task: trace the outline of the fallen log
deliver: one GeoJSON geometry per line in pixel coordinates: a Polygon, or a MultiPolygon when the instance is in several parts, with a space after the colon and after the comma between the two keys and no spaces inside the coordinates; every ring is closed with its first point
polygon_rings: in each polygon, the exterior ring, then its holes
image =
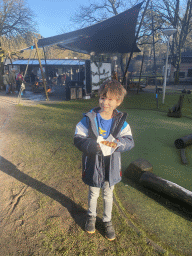
{"type": "Polygon", "coordinates": [[[182,149],[190,145],[192,145],[192,134],[188,134],[190,135],[187,135],[176,140],[175,141],[174,143],[176,148],[178,149],[182,149]]]}
{"type": "Polygon", "coordinates": [[[184,164],[188,164],[188,163],[185,153],[185,149],[181,149],[180,151],[182,163],[184,164]]]}
{"type": "Polygon", "coordinates": [[[130,163],[130,164],[127,169],[126,169],[124,174],[126,178],[130,179],[135,182],[139,182],[139,180],[143,173],[147,171],[149,172],[153,172],[153,167],[150,162],[145,159],[140,158],[130,163]]]}
{"type": "Polygon", "coordinates": [[[139,183],[144,186],[148,188],[150,188],[158,192],[165,194],[169,196],[185,202],[188,204],[192,205],[192,192],[182,187],[177,184],[162,178],[154,174],[149,172],[144,172],[140,178],[139,183]]]}
{"type": "Polygon", "coordinates": [[[177,149],[181,149],[181,159],[183,164],[188,164],[187,157],[186,159],[185,152],[185,148],[188,146],[192,145],[192,134],[188,134],[190,135],[187,135],[178,139],[175,140],[174,144],[177,149]]]}

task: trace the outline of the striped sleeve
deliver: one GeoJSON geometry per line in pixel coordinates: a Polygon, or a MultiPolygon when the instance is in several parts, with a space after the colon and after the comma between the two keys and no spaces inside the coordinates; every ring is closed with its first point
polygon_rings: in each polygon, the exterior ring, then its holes
{"type": "Polygon", "coordinates": [[[128,123],[125,121],[119,133],[119,136],[115,139],[118,139],[121,144],[120,145],[116,150],[118,152],[123,152],[131,150],[134,146],[134,141],[132,135],[131,129],[128,123]]]}
{"type": "Polygon", "coordinates": [[[130,128],[129,124],[125,121],[121,129],[120,134],[121,137],[129,135],[132,136],[131,128],[130,128]]]}
{"type": "Polygon", "coordinates": [[[75,135],[77,135],[86,136],[84,137],[88,136],[88,130],[86,117],[84,117],[76,126],[75,135]]]}
{"type": "Polygon", "coordinates": [[[74,138],[74,145],[81,151],[87,154],[95,154],[99,152],[100,150],[101,149],[97,147],[97,142],[96,140],[89,137],[88,129],[89,121],[87,117],[84,117],[76,126],[76,128],[74,138]]]}

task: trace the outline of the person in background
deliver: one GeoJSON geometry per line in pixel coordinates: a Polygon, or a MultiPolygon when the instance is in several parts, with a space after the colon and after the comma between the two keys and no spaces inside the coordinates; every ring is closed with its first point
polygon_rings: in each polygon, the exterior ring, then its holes
{"type": "Polygon", "coordinates": [[[9,74],[8,70],[6,70],[4,75],[3,76],[3,83],[6,89],[6,94],[9,94],[10,92],[10,85],[9,78],[9,74]]]}
{"type": "Polygon", "coordinates": [[[117,80],[118,82],[118,75],[116,71],[113,71],[112,74],[112,78],[113,80],[117,80]]]}
{"type": "Polygon", "coordinates": [[[13,93],[15,93],[16,83],[16,70],[13,68],[9,74],[10,89],[11,93],[15,94],[13,93]]]}
{"type": "Polygon", "coordinates": [[[100,193],[100,189],[102,189],[103,201],[104,208],[103,213],[103,220],[106,238],[111,241],[115,239],[115,231],[113,227],[111,219],[112,215],[113,195],[114,185],[121,181],[122,172],[121,171],[121,157],[120,153],[131,150],[134,146],[134,142],[130,126],[126,121],[127,113],[120,112],[116,109],[123,101],[126,91],[124,87],[116,80],[110,80],[100,86],[99,93],[99,107],[94,108],[85,114],[82,120],[77,124],[74,137],[74,144],[79,150],[83,152],[82,161],[82,181],[89,186],[87,219],[85,226],[86,231],[91,234],[95,232],[95,226],[97,211],[97,200],[100,193]],[[106,141],[111,134],[119,144],[113,153],[108,156],[104,156],[99,144],[97,140],[100,135],[106,141]]]}
{"type": "Polygon", "coordinates": [[[32,69],[30,76],[31,77],[31,81],[32,85],[34,85],[36,77],[36,76],[33,70],[32,69]]]}
{"type": "Polygon", "coordinates": [[[22,82],[24,82],[23,73],[23,71],[20,71],[17,76],[16,81],[16,87],[19,94],[20,90],[22,82]]]}

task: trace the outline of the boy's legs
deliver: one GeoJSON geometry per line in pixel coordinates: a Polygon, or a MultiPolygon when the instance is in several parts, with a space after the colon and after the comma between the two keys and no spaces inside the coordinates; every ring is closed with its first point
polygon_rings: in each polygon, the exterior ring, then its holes
{"type": "Polygon", "coordinates": [[[97,200],[99,196],[100,190],[100,188],[90,186],[89,188],[88,201],[88,205],[87,220],[85,226],[85,230],[89,233],[94,233],[95,231],[95,226],[97,211],[97,200]]]}
{"type": "Polygon", "coordinates": [[[103,220],[105,227],[105,234],[107,238],[107,239],[111,241],[115,239],[115,231],[112,225],[111,217],[112,213],[113,199],[113,194],[114,186],[109,187],[109,183],[107,180],[104,184],[103,189],[103,201],[104,207],[103,216],[103,220]]]}
{"type": "MultiPolygon", "coordinates": [[[[107,222],[111,221],[111,217],[113,202],[113,194],[114,186],[109,187],[109,182],[106,181],[102,189],[103,199],[103,204],[104,209],[103,214],[103,222],[107,222]]],[[[97,200],[99,196],[100,190],[100,188],[96,187],[91,187],[90,185],[89,189],[88,200],[88,216],[96,217],[97,213],[96,208],[97,210],[97,200]]]]}
{"type": "Polygon", "coordinates": [[[104,184],[103,189],[102,187],[103,201],[103,209],[104,207],[103,216],[103,222],[107,222],[111,221],[111,217],[113,204],[113,194],[114,186],[109,187],[109,183],[107,180],[104,184]]]}
{"type": "Polygon", "coordinates": [[[99,196],[100,190],[101,189],[97,187],[93,187],[89,186],[88,201],[88,216],[96,217],[97,213],[96,208],[97,210],[97,200],[99,196]]]}

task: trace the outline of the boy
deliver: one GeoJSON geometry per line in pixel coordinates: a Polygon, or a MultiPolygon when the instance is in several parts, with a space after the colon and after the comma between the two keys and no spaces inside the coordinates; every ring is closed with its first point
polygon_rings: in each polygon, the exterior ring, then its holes
{"type": "Polygon", "coordinates": [[[93,109],[84,115],[83,119],[77,124],[74,139],[74,143],[77,148],[83,152],[82,161],[82,165],[83,169],[82,174],[82,178],[85,184],[89,185],[87,221],[86,220],[85,230],[89,233],[94,233],[95,229],[96,215],[97,201],[100,192],[100,188],[102,188],[104,205],[103,218],[102,219],[104,223],[106,236],[108,240],[115,240],[115,232],[111,221],[111,217],[113,201],[113,190],[116,183],[120,182],[122,173],[121,172],[121,159],[120,152],[128,151],[134,147],[134,143],[130,127],[126,121],[125,121],[127,114],[117,111],[116,109],[122,102],[126,93],[126,91],[122,85],[116,80],[111,80],[102,85],[99,90],[99,107],[93,109]],[[109,156],[103,156],[100,146],[97,142],[97,138],[100,134],[106,140],[110,134],[120,143],[120,146],[116,149],[114,153],[109,156]]]}

